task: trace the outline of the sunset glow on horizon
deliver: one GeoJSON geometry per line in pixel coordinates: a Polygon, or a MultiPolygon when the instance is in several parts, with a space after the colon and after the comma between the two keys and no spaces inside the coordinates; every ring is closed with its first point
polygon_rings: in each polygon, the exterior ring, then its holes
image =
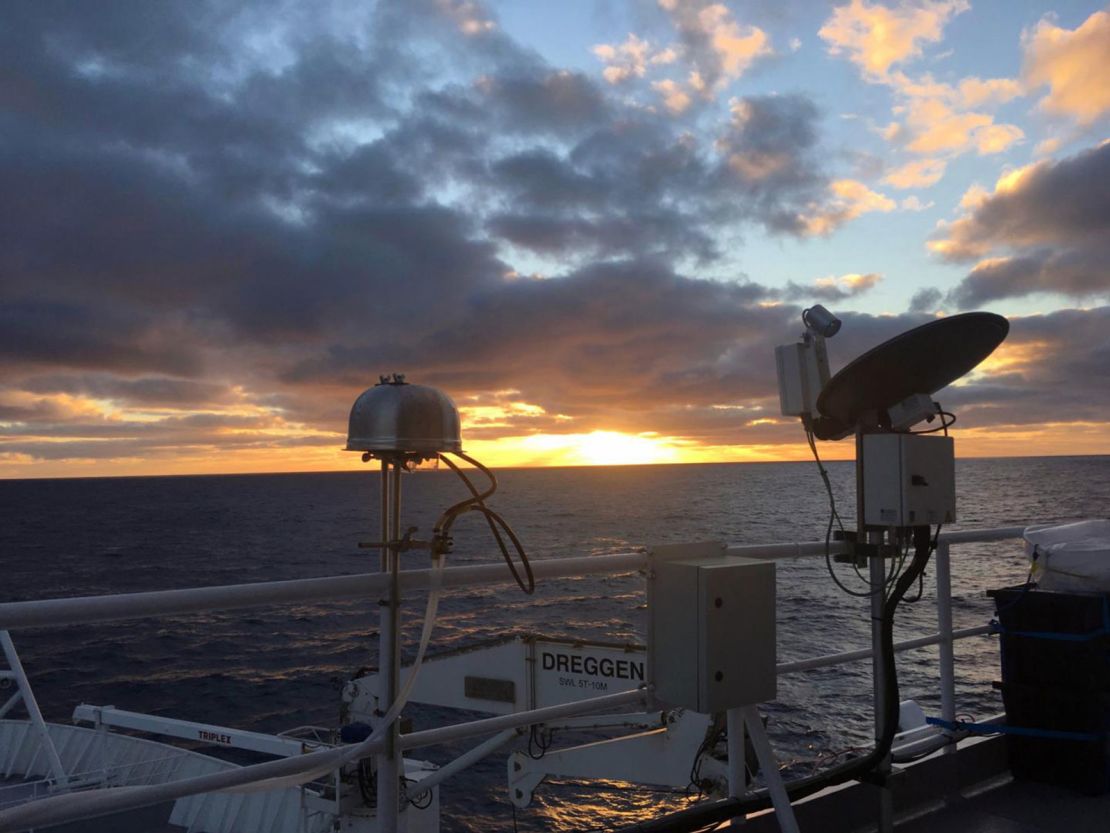
{"type": "MultiPolygon", "coordinates": [[[[359,470],[358,456],[342,451],[350,404],[384,372],[445,390],[460,408],[465,448],[493,467],[642,465],[810,459],[798,420],[780,416],[773,347],[799,339],[802,309],[821,302],[844,321],[828,345],[833,372],[878,343],[941,316],[982,308],[1008,317],[1011,333],[995,355],[935,398],[959,418],[953,429],[959,456],[1110,455],[1110,6],[1090,0],[1014,4],[1001,0],[840,0],[836,3],[676,0],[528,4],[494,0],[383,0],[355,5],[329,0],[290,6],[205,0],[198,3],[13,5],[0,32],[0,202],[5,210],[0,262],[0,478],[359,470]]],[[[849,441],[820,445],[827,459],[851,458],[849,441]]]]}

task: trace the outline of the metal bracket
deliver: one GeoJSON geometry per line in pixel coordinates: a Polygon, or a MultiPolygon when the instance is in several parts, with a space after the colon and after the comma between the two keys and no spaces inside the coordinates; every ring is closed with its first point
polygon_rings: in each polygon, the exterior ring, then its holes
{"type": "Polygon", "coordinates": [[[837,563],[851,563],[858,567],[865,566],[870,558],[895,558],[901,555],[902,551],[898,545],[888,544],[877,544],[860,541],[858,532],[854,530],[834,530],[833,535],[833,540],[846,542],[849,547],[849,552],[835,555],[833,560],[837,563]]]}
{"type": "Polygon", "coordinates": [[[453,544],[451,536],[435,535],[431,541],[420,540],[413,537],[419,528],[411,525],[401,539],[383,542],[358,542],[359,549],[387,549],[399,553],[414,550],[429,550],[434,554],[443,554],[451,552],[453,544]]]}

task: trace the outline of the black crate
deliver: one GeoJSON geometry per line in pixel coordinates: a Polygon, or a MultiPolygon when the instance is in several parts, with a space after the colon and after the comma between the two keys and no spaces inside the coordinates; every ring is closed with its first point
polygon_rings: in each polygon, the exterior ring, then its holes
{"type": "Polygon", "coordinates": [[[1009,734],[1006,742],[1014,777],[1071,787],[1092,795],[1110,791],[1110,604],[1109,595],[1096,593],[1064,593],[1019,587],[988,591],[995,600],[999,623],[1002,664],[1002,691],[1008,726],[1033,731],[1028,735],[1009,734]]]}

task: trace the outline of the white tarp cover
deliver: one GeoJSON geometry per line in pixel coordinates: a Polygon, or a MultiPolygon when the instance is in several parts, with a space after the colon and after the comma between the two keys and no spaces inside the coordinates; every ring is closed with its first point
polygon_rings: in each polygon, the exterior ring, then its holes
{"type": "Polygon", "coordinates": [[[1063,591],[1110,592],[1110,520],[1100,519],[1060,524],[1047,524],[1028,527],[1024,533],[1026,552],[1032,563],[1033,579],[1041,589],[1063,591]]]}

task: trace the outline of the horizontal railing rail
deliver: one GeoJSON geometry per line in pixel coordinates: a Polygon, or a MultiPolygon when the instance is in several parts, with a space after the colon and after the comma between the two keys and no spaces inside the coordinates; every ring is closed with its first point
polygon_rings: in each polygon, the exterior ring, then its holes
{"type": "MultiPolygon", "coordinates": [[[[358,598],[371,598],[389,592],[389,575],[377,572],[373,573],[158,591],[0,603],[0,630],[94,623],[132,618],[157,617],[303,602],[343,601],[358,598]]],[[[645,570],[649,557],[646,551],[582,557],[541,559],[531,562],[536,579],[542,579],[610,575],[645,570]]],[[[782,560],[847,553],[847,544],[835,541],[827,549],[824,542],[801,543],[727,546],[727,554],[770,560],[782,560]]],[[[446,588],[508,583],[515,580],[504,563],[447,567],[443,572],[441,587],[446,588]]],[[[1023,526],[942,533],[941,543],[988,542],[1020,537],[1023,526]]],[[[432,569],[404,570],[400,575],[401,591],[426,590],[432,578],[432,569]]]]}

